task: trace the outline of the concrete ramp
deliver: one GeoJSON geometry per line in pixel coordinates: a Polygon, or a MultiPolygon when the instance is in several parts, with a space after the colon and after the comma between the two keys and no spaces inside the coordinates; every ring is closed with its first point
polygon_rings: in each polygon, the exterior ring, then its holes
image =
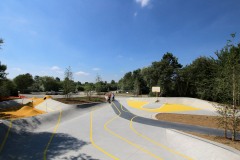
{"type": "MultiPolygon", "coordinates": [[[[35,107],[48,113],[32,117],[14,120],[5,120],[0,122],[0,159],[17,160],[28,159],[32,160],[39,159],[68,159],[99,160],[123,159],[132,160],[161,160],[165,159],[170,160],[191,160],[195,159],[206,160],[227,160],[239,160],[240,153],[231,148],[229,149],[225,146],[218,145],[211,142],[182,133],[153,123],[160,123],[151,119],[138,117],[138,112],[128,110],[117,101],[111,104],[105,103],[100,104],[98,103],[78,105],[66,105],[51,99],[49,99],[35,107]]],[[[121,100],[126,102],[126,98],[121,100]]]]}

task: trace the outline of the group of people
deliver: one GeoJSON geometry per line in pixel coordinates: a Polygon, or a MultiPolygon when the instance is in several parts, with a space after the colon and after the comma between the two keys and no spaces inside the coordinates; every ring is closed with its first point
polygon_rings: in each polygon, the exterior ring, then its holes
{"type": "Polygon", "coordinates": [[[115,97],[115,94],[112,92],[109,92],[105,94],[105,98],[107,102],[112,103],[110,102],[114,101],[115,97]]]}

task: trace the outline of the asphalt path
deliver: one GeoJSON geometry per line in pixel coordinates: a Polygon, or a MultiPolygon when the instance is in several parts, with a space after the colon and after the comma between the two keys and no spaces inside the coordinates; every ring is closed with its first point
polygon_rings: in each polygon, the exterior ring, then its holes
{"type": "MultiPolygon", "coordinates": [[[[215,159],[222,160],[239,160],[240,156],[239,152],[228,147],[205,140],[177,131],[178,130],[189,130],[198,132],[210,132],[204,128],[159,121],[144,117],[139,116],[135,113],[129,111],[127,106],[123,106],[117,100],[110,104],[106,103],[102,104],[80,105],[65,105],[53,100],[48,100],[45,102],[49,107],[49,109],[44,103],[39,106],[41,108],[48,108],[48,114],[18,120],[4,121],[0,124],[0,159],[5,160],[17,159],[18,160],[28,159],[32,160],[41,159],[45,160],[50,159],[79,160],[109,160],[113,159],[130,160],[194,160],[211,160],[215,159]]],[[[210,133],[222,134],[220,130],[211,130],[210,133]]]]}

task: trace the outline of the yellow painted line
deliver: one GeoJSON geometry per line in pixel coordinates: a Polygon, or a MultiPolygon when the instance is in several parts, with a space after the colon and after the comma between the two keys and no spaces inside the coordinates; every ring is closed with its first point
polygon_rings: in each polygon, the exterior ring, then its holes
{"type": "Polygon", "coordinates": [[[93,115],[93,111],[91,111],[90,120],[90,141],[93,146],[100,151],[109,157],[115,160],[119,160],[119,158],[118,158],[106,151],[102,148],[100,146],[96,145],[93,139],[93,117],[92,119],[93,115]]]}
{"type": "MultiPolygon", "coordinates": [[[[139,136],[158,146],[172,153],[182,157],[188,160],[193,160],[193,159],[187,156],[172,149],[166,146],[161,144],[162,143],[159,143],[152,139],[140,133],[133,127],[132,122],[133,124],[133,119],[139,116],[135,116],[131,119],[130,124],[130,129],[139,136]]],[[[122,106],[122,103],[121,105],[121,110],[125,112],[130,112],[125,110],[124,110],[122,106]]]]}
{"type": "Polygon", "coordinates": [[[58,121],[54,129],[49,141],[47,144],[47,145],[44,151],[43,159],[46,160],[47,158],[47,151],[50,145],[50,144],[52,141],[54,137],[54,135],[55,135],[60,123],[62,114],[62,109],[59,109],[59,112],[58,121]]]}
{"type": "MultiPolygon", "coordinates": [[[[122,103],[121,105],[120,103],[121,107],[121,110],[125,112],[129,112],[127,110],[123,109],[122,103]]],[[[115,104],[114,103],[114,105],[115,105],[115,104]]]]}
{"type": "Polygon", "coordinates": [[[116,137],[124,141],[134,147],[138,149],[152,157],[158,160],[163,160],[162,158],[154,154],[148,150],[137,144],[136,144],[133,142],[123,137],[109,129],[107,126],[113,121],[121,115],[121,113],[114,103],[113,103],[116,109],[118,110],[119,114],[108,121],[104,124],[104,129],[111,134],[116,137]]]}
{"type": "Polygon", "coordinates": [[[10,126],[9,126],[4,138],[2,144],[1,142],[0,152],[0,154],[3,149],[9,135],[10,129],[11,131],[12,123],[12,119],[10,122],[10,126]]]}
{"type": "Polygon", "coordinates": [[[148,137],[142,134],[137,131],[136,130],[133,126],[132,123],[134,118],[139,117],[137,116],[136,116],[132,118],[130,122],[130,126],[131,130],[139,136],[158,146],[172,153],[182,157],[188,160],[193,160],[193,159],[187,156],[172,149],[159,143],[148,137]]]}

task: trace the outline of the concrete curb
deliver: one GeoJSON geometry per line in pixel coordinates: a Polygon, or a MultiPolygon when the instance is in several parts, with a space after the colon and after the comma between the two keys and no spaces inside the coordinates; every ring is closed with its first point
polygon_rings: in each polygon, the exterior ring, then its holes
{"type": "Polygon", "coordinates": [[[205,142],[216,146],[229,151],[234,153],[238,155],[240,155],[240,151],[236,149],[226,145],[216,142],[206,139],[193,135],[177,130],[171,129],[167,129],[177,133],[190,137],[196,139],[200,140],[205,142]]]}

